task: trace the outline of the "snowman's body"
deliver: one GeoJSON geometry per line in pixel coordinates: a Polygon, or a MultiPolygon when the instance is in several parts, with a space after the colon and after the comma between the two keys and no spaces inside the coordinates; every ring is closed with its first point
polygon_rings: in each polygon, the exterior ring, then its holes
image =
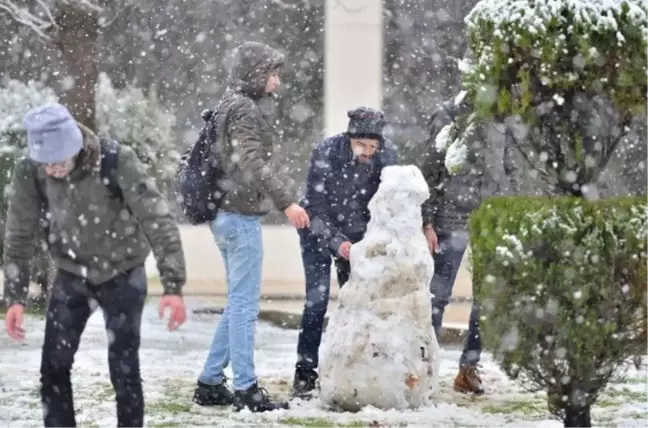
{"type": "Polygon", "coordinates": [[[401,409],[425,406],[432,389],[436,384],[439,368],[439,347],[431,322],[431,308],[429,284],[434,272],[433,260],[422,230],[421,205],[430,194],[427,185],[418,167],[408,165],[383,168],[380,187],[369,204],[371,218],[364,239],[351,248],[351,278],[340,291],[338,308],[332,312],[322,344],[320,371],[321,398],[326,404],[351,411],[370,405],[382,409],[401,409]]]}

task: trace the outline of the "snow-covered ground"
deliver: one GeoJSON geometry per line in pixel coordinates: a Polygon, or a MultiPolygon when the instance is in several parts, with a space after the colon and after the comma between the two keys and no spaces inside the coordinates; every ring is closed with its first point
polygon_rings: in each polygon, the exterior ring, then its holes
{"type": "MultiPolygon", "coordinates": [[[[508,380],[487,354],[484,359],[483,378],[489,390],[487,396],[474,398],[452,392],[452,382],[457,370],[458,350],[444,350],[439,389],[435,396],[435,406],[420,410],[402,412],[367,409],[358,413],[337,413],[326,410],[318,401],[305,402],[293,401],[291,409],[264,414],[234,413],[228,408],[202,408],[191,403],[191,396],[217,321],[218,315],[200,316],[193,315],[180,331],[168,333],[163,322],[157,319],[157,302],[152,300],[145,310],[141,358],[146,400],[146,425],[151,426],[309,426],[341,426],[350,427],[373,426],[474,426],[561,427],[562,423],[550,418],[542,394],[525,393],[518,385],[508,380]]],[[[40,352],[44,326],[42,317],[32,316],[27,319],[27,339],[21,343],[12,342],[4,332],[0,335],[0,426],[42,426],[41,409],[38,395],[40,352]]],[[[116,426],[113,394],[108,375],[106,341],[101,314],[96,312],[88,323],[76,360],[73,376],[78,426],[116,426]]],[[[625,380],[612,384],[593,411],[594,425],[599,426],[646,427],[648,420],[647,385],[645,365],[640,371],[629,369],[625,380]]],[[[257,371],[263,385],[272,393],[286,397],[289,393],[295,359],[297,332],[260,324],[257,330],[257,371]]]]}

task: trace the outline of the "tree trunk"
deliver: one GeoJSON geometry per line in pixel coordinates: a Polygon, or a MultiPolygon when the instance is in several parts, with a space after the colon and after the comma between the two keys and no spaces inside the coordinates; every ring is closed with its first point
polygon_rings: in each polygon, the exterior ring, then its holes
{"type": "Polygon", "coordinates": [[[64,92],[62,100],[77,120],[92,130],[96,132],[95,117],[95,94],[99,71],[97,63],[97,52],[96,45],[100,29],[98,12],[85,9],[76,2],[58,2],[57,16],[56,20],[59,27],[56,39],[56,43],[62,54],[63,61],[67,70],[67,79],[63,82],[64,92]]]}
{"type": "Polygon", "coordinates": [[[565,410],[564,427],[591,427],[590,405],[586,407],[582,408],[567,407],[565,410]]]}

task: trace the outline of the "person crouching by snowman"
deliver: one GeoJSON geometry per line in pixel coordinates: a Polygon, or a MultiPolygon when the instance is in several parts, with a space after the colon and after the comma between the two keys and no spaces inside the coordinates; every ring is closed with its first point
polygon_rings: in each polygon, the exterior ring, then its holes
{"type": "Polygon", "coordinates": [[[318,355],[329,298],[331,282],[331,263],[335,263],[338,282],[341,288],[347,281],[350,274],[350,265],[349,261],[351,246],[363,238],[370,216],[368,204],[378,188],[383,167],[397,164],[397,153],[395,147],[382,133],[386,123],[383,112],[367,107],[359,107],[347,112],[349,120],[347,131],[327,138],[316,145],[311,154],[307,176],[307,187],[300,204],[307,212],[311,220],[311,227],[298,230],[305,274],[306,296],[297,348],[298,357],[293,382],[293,397],[309,399],[318,387],[318,355]]]}

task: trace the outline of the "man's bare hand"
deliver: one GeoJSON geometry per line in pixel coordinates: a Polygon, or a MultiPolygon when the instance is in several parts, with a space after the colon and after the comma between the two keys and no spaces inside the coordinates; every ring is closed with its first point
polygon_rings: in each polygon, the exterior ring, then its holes
{"type": "Polygon", "coordinates": [[[434,229],[431,225],[426,225],[424,229],[424,233],[431,253],[438,253],[439,249],[438,238],[434,229]]]}
{"type": "Polygon", "coordinates": [[[284,210],[285,215],[288,217],[291,223],[294,227],[298,229],[305,228],[310,226],[310,221],[307,213],[302,207],[294,203],[284,210]]]}
{"type": "Polygon", "coordinates": [[[160,301],[159,310],[159,317],[161,320],[164,316],[167,308],[171,309],[168,324],[169,331],[172,331],[176,329],[186,321],[186,310],[184,302],[181,296],[175,295],[164,295],[160,301]]]}
{"type": "Polygon", "coordinates": [[[23,328],[24,310],[24,306],[20,304],[15,304],[10,306],[6,313],[5,318],[5,323],[7,332],[9,336],[15,340],[23,340],[25,337],[25,332],[23,328]]]}
{"type": "Polygon", "coordinates": [[[349,241],[345,241],[339,246],[338,250],[338,254],[345,259],[348,260],[350,259],[350,253],[352,245],[353,244],[349,241]]]}

